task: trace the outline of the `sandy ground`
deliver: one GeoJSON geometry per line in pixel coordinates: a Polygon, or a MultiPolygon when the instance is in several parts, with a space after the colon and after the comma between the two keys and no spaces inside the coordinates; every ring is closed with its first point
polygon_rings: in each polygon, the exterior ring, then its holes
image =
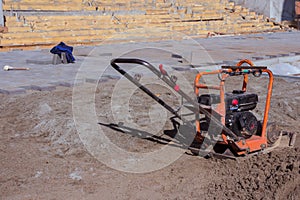
{"type": "MultiPolygon", "coordinates": [[[[15,96],[1,96],[0,114],[0,199],[146,199],[288,199],[292,200],[300,199],[300,137],[298,137],[294,148],[278,148],[270,153],[251,156],[246,159],[230,160],[210,159],[184,154],[174,162],[162,169],[151,172],[138,174],[122,172],[108,167],[93,157],[83,145],[78,135],[74,124],[72,112],[72,88],[59,88],[55,91],[49,92],[36,92],[15,96]]],[[[156,132],[155,136],[147,135],[139,137],[112,129],[107,124],[119,122],[113,121],[111,110],[111,98],[116,81],[112,81],[99,84],[95,93],[97,120],[108,138],[121,148],[131,152],[148,152],[160,148],[173,138],[167,130],[173,129],[169,120],[156,132]]],[[[300,98],[299,81],[289,82],[276,78],[275,80],[271,111],[271,120],[278,122],[280,129],[296,132],[300,130],[299,115],[299,103],[300,98]]],[[[131,119],[142,127],[155,127],[155,120],[150,120],[146,114],[153,104],[152,100],[136,90],[134,95],[130,98],[131,119]]],[[[169,90],[149,85],[153,90],[174,107],[179,104],[173,93],[169,90]]],[[[257,92],[262,99],[265,94],[264,78],[260,78],[255,83],[249,85],[251,90],[257,92]]],[[[256,110],[258,116],[262,114],[260,105],[256,110]]],[[[119,93],[121,99],[123,94],[119,93]]]]}

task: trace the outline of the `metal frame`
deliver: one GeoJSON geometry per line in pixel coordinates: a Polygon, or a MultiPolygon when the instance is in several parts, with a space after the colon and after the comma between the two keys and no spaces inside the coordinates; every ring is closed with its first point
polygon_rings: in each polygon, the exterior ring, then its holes
{"type": "MultiPolygon", "coordinates": [[[[230,76],[234,76],[243,75],[244,78],[243,81],[242,91],[246,92],[247,90],[248,78],[249,74],[262,73],[267,73],[269,76],[268,90],[265,104],[265,108],[261,136],[254,135],[248,139],[243,139],[236,141],[229,140],[223,130],[221,135],[224,143],[231,146],[238,155],[241,155],[261,150],[267,147],[267,132],[266,134],[268,118],[272,93],[273,81],[273,75],[271,71],[264,66],[254,66],[253,62],[249,60],[242,60],[235,66],[223,66],[222,69],[208,72],[201,72],[197,74],[195,79],[194,86],[196,96],[199,96],[199,89],[211,89],[220,91],[220,102],[215,110],[221,117],[221,122],[225,127],[225,118],[226,114],[225,103],[225,91],[224,87],[226,78],[230,76]],[[220,85],[211,85],[201,84],[200,81],[201,77],[205,75],[209,75],[211,74],[222,74],[221,78],[220,85]],[[245,62],[249,66],[242,66],[245,62]]],[[[196,120],[196,129],[198,134],[202,133],[201,132],[200,120],[196,120]]],[[[210,108],[206,108],[207,110],[211,110],[210,108]]]]}
{"type": "Polygon", "coordinates": [[[116,58],[111,61],[111,66],[133,83],[157,102],[173,114],[179,119],[183,121],[185,125],[194,126],[187,120],[178,114],[178,112],[168,105],[148,89],[142,85],[133,77],[118,65],[121,64],[136,64],[147,68],[177,92],[190,106],[185,106],[195,114],[196,122],[196,128],[197,138],[203,139],[201,133],[200,120],[199,115],[203,114],[220,127],[222,131],[221,135],[223,140],[221,143],[227,145],[238,155],[243,155],[252,152],[262,150],[267,147],[267,141],[266,132],[272,92],[273,82],[273,73],[264,66],[256,66],[249,60],[242,60],[235,66],[223,66],[222,69],[208,72],[201,72],[196,75],[194,82],[194,87],[196,96],[199,96],[199,89],[212,89],[220,91],[220,97],[221,101],[217,107],[217,109],[212,109],[201,105],[196,101],[191,98],[179,88],[164,69],[162,65],[159,66],[159,70],[149,63],[143,60],[132,58],[116,58]],[[262,127],[262,131],[261,135],[254,135],[247,139],[237,137],[229,128],[225,126],[225,94],[224,87],[226,78],[233,76],[244,75],[242,90],[247,91],[248,75],[250,74],[259,75],[266,72],[269,76],[268,92],[266,102],[262,127]],[[221,78],[220,85],[209,85],[199,83],[201,77],[209,74],[221,74],[221,78]],[[249,66],[242,66],[245,62],[249,66]],[[221,117],[221,120],[220,120],[215,116],[221,117]]]}

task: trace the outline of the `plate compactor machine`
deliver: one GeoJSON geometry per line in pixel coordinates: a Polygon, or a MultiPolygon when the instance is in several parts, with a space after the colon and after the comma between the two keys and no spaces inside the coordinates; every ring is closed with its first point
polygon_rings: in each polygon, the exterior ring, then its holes
{"type": "MultiPolygon", "coordinates": [[[[215,155],[233,158],[259,152],[268,152],[272,149],[278,146],[283,135],[289,136],[287,141],[291,147],[294,144],[296,135],[278,130],[277,126],[273,123],[268,123],[268,118],[272,93],[273,79],[273,74],[266,66],[256,66],[249,60],[242,60],[235,66],[223,66],[218,70],[200,72],[195,76],[194,85],[195,99],[188,96],[176,83],[177,77],[169,75],[162,65],[157,68],[144,60],[129,58],[116,58],[111,61],[111,65],[115,69],[161,105],[173,114],[175,118],[182,120],[179,130],[183,127],[187,130],[194,133],[195,141],[202,146],[201,149],[210,149],[209,155],[215,155]],[[179,114],[178,109],[174,109],[147,88],[141,84],[136,76],[132,76],[119,66],[122,64],[134,64],[143,66],[147,68],[157,76],[182,97],[184,101],[183,106],[190,110],[195,117],[195,120],[187,120],[185,116],[179,114]],[[257,78],[263,74],[267,74],[269,79],[263,118],[264,119],[258,120],[252,111],[256,108],[258,101],[258,94],[247,92],[248,78],[250,74],[257,78]],[[243,76],[243,81],[242,88],[229,92],[225,92],[225,82],[227,78],[232,76],[243,76]],[[208,85],[199,81],[203,78],[208,75],[218,75],[220,82],[216,85],[208,85]],[[204,90],[216,90],[218,93],[204,94],[200,93],[204,90]],[[214,147],[206,148],[205,145],[214,147]]],[[[191,147],[192,153],[196,149],[191,147]]]]}

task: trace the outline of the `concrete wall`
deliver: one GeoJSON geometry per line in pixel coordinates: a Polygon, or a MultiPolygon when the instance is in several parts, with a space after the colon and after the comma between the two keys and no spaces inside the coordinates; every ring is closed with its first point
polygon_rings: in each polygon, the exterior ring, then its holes
{"type": "Polygon", "coordinates": [[[3,9],[2,2],[3,4],[2,0],[0,0],[0,27],[3,26],[4,26],[4,20],[3,13],[3,9]]]}
{"type": "Polygon", "coordinates": [[[238,5],[241,5],[253,11],[257,12],[258,14],[262,14],[266,16],[266,17],[275,18],[275,21],[279,22],[284,21],[292,21],[294,20],[295,12],[295,0],[230,0],[238,5]]]}

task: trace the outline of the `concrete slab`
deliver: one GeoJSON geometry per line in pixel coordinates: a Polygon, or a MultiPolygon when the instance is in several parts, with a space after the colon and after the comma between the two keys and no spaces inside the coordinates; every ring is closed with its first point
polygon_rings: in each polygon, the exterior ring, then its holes
{"type": "Polygon", "coordinates": [[[251,10],[270,18],[274,18],[276,22],[279,22],[287,20],[288,21],[292,21],[294,20],[295,10],[295,0],[231,0],[234,2],[239,5],[241,5],[250,9],[251,10]]]}
{"type": "MultiPolygon", "coordinates": [[[[195,67],[199,70],[204,70],[207,68],[216,68],[222,65],[233,65],[242,59],[248,59],[253,60],[256,65],[267,64],[265,65],[281,62],[296,62],[300,53],[299,49],[300,39],[300,32],[296,32],[271,33],[257,34],[236,36],[216,37],[201,39],[194,39],[190,38],[180,41],[142,42],[119,44],[104,44],[97,46],[86,46],[74,47],[74,55],[76,59],[76,63],[69,64],[53,65],[48,62],[53,59],[49,49],[43,50],[0,52],[0,69],[5,65],[17,67],[29,67],[30,71],[6,71],[0,70],[0,84],[1,93],[10,94],[24,93],[28,89],[37,91],[52,90],[57,86],[70,87],[85,82],[92,82],[105,81],[108,79],[119,79],[120,75],[110,66],[111,59],[118,57],[127,57],[143,59],[156,66],[163,64],[169,69],[183,71],[195,67]]],[[[151,74],[144,67],[131,65],[126,67],[133,73],[151,74]]]]}

